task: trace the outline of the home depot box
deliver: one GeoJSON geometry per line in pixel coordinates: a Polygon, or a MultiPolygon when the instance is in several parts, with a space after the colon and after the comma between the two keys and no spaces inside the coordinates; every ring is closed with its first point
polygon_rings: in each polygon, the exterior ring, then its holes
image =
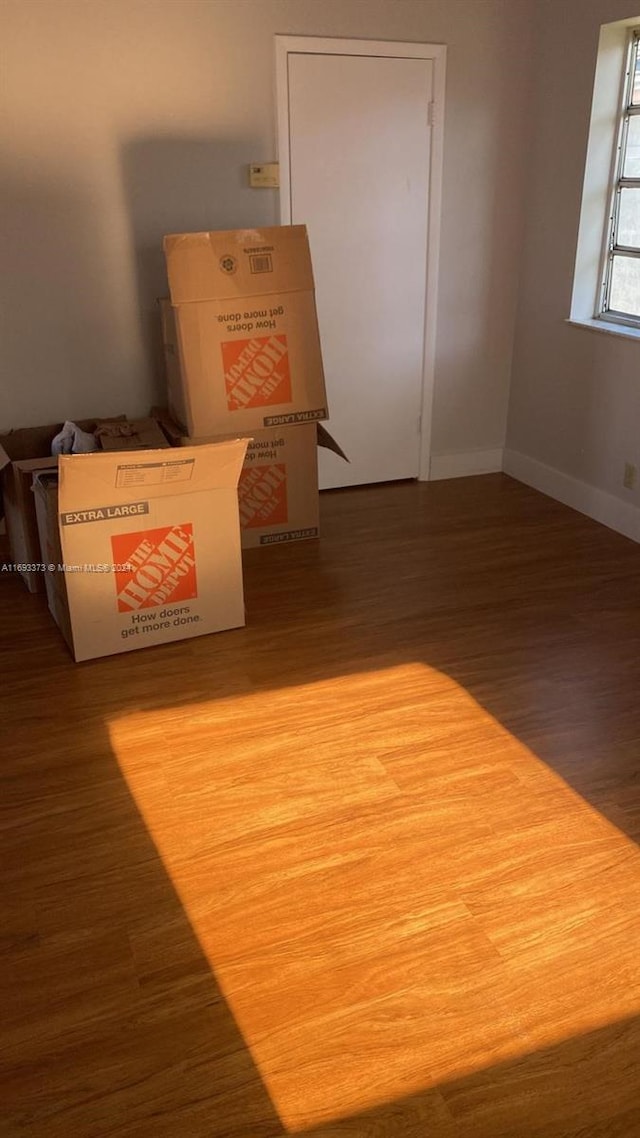
{"type": "Polygon", "coordinates": [[[246,439],[175,450],[63,456],[59,460],[57,501],[53,507],[51,475],[36,478],[36,496],[44,556],[52,556],[56,569],[46,583],[50,609],[65,633],[64,609],[68,612],[67,638],[77,661],[103,656],[244,625],[244,612],[237,493],[237,485],[246,449],[246,439]],[[60,551],[55,545],[59,531],[60,551]]]}
{"type": "MultiPolygon", "coordinates": [[[[28,568],[40,562],[40,547],[34,502],[31,489],[34,473],[56,465],[57,459],[51,456],[51,442],[62,428],[62,423],[17,429],[0,435],[0,468],[2,483],[2,496],[11,556],[14,564],[25,567],[18,570],[30,593],[45,590],[41,571],[36,568],[28,568]]],[[[78,420],[77,424],[82,430],[92,433],[99,423],[123,422],[126,417],[122,415],[111,419],[99,420],[78,420]]]]}
{"type": "Polygon", "coordinates": [[[319,535],[319,502],[316,433],[315,423],[292,427],[257,431],[249,443],[238,486],[239,512],[242,548],[315,538],[319,535]]]}
{"type": "Polygon", "coordinates": [[[223,434],[252,434],[255,430],[326,419],[326,394],[316,311],[313,276],[307,234],[304,225],[251,230],[239,230],[171,235],[164,239],[170,294],[176,317],[179,363],[175,381],[181,384],[182,413],[178,415],[192,438],[223,434]]]}
{"type": "MultiPolygon", "coordinates": [[[[249,443],[238,485],[238,498],[242,548],[314,538],[319,535],[319,506],[316,425],[312,423],[294,427],[256,431],[249,443]]],[[[209,440],[179,439],[181,445],[205,443],[209,440]]]]}
{"type": "MultiPolygon", "coordinates": [[[[322,446],[332,450],[347,461],[346,455],[321,423],[255,431],[249,443],[238,487],[242,548],[315,538],[319,536],[318,447],[322,446]]],[[[153,412],[173,446],[196,445],[217,440],[191,439],[184,436],[178,424],[162,408],[153,408],[153,412]]]]}

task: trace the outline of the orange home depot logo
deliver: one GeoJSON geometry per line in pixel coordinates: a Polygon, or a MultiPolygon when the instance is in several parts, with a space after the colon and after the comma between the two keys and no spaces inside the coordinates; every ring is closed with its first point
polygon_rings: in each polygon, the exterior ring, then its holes
{"type": "Polygon", "coordinates": [[[242,472],[238,486],[240,522],[243,528],[264,526],[288,521],[286,466],[282,464],[270,464],[253,467],[242,472]]]}
{"type": "Polygon", "coordinates": [[[223,342],[221,346],[227,398],[227,407],[231,411],[291,402],[292,396],[287,340],[284,334],[239,341],[223,342]]]}
{"type": "Polygon", "coordinates": [[[111,541],[114,564],[125,567],[115,572],[115,578],[118,612],[124,612],[151,607],[170,602],[197,597],[196,566],[192,523],[112,536],[111,541]]]}

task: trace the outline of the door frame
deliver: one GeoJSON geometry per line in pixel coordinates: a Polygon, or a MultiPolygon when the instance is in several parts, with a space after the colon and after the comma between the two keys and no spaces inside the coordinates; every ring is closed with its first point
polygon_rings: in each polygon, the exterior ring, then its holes
{"type": "Polygon", "coordinates": [[[446,45],[373,40],[275,35],[276,114],[277,124],[276,140],[280,174],[280,225],[291,224],[292,213],[290,171],[289,99],[288,54],[356,55],[430,60],[433,64],[433,94],[430,117],[431,141],[427,227],[427,261],[425,269],[425,307],[420,428],[419,481],[428,481],[430,476],[431,442],[435,375],[435,359],[442,195],[446,45]]]}

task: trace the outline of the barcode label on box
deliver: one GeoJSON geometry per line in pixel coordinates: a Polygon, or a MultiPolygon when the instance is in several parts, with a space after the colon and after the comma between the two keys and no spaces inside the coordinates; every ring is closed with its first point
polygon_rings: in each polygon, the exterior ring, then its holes
{"type": "Polygon", "coordinates": [[[116,479],[116,486],[121,487],[153,485],[159,485],[169,482],[188,481],[192,478],[195,464],[194,458],[184,460],[168,461],[145,464],[140,463],[121,465],[117,466],[116,479]]]}
{"type": "Polygon", "coordinates": [[[262,273],[269,273],[273,271],[272,259],[270,254],[250,255],[250,271],[255,274],[262,273]]]}

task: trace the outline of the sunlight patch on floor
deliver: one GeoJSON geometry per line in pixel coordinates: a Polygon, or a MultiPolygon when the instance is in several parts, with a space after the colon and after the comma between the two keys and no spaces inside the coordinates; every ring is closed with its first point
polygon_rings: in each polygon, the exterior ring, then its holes
{"type": "Polygon", "coordinates": [[[420,663],[396,667],[114,719],[108,725],[114,753],[178,895],[284,1125],[293,1132],[375,1106],[601,1027],[640,1010],[640,982],[631,920],[640,903],[640,851],[629,839],[546,764],[543,746],[534,753],[451,678],[420,663]]]}

